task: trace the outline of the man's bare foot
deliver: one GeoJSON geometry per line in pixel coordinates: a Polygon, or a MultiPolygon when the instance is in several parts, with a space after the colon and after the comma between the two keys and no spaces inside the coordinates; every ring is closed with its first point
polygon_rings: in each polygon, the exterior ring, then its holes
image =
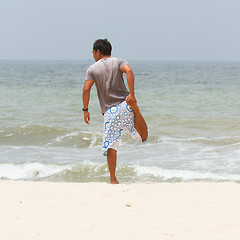
{"type": "Polygon", "coordinates": [[[137,104],[138,103],[134,101],[130,101],[128,97],[126,98],[126,102],[131,108],[134,112],[135,119],[135,123],[134,126],[137,131],[141,137],[142,138],[142,142],[145,142],[147,140],[148,136],[148,129],[145,121],[141,113],[140,112],[139,108],[137,104]]]}
{"type": "Polygon", "coordinates": [[[113,184],[119,184],[119,182],[115,177],[114,179],[110,179],[112,185],[113,184]]]}
{"type": "Polygon", "coordinates": [[[119,183],[118,179],[117,181],[111,181],[111,184],[119,184],[119,183]]]}
{"type": "Polygon", "coordinates": [[[139,108],[136,102],[134,102],[130,101],[128,97],[126,99],[126,103],[132,108],[134,112],[137,111],[139,111],[139,108]]]}
{"type": "Polygon", "coordinates": [[[129,105],[135,113],[140,112],[139,108],[137,104],[138,103],[134,103],[130,105],[129,105]]]}

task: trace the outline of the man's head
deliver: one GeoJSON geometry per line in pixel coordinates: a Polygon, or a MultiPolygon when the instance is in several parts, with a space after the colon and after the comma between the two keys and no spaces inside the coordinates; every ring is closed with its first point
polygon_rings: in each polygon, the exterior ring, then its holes
{"type": "Polygon", "coordinates": [[[110,43],[107,39],[99,39],[95,41],[93,45],[93,56],[95,60],[96,61],[97,61],[103,57],[106,56],[111,56],[112,47],[110,43]]]}

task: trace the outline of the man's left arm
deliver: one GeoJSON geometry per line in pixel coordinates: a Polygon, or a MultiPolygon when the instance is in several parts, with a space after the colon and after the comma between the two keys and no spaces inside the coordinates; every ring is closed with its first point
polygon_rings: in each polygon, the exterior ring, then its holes
{"type": "Polygon", "coordinates": [[[86,80],[84,85],[82,95],[83,103],[84,115],[84,119],[85,123],[89,124],[90,120],[90,114],[88,110],[87,110],[88,108],[90,96],[90,91],[94,83],[94,80],[86,80]]]}
{"type": "Polygon", "coordinates": [[[127,103],[130,105],[134,103],[137,103],[137,101],[135,97],[134,88],[134,84],[135,80],[133,71],[129,65],[125,64],[126,65],[123,65],[120,69],[122,72],[126,74],[127,81],[129,90],[129,94],[127,98],[127,103]]]}

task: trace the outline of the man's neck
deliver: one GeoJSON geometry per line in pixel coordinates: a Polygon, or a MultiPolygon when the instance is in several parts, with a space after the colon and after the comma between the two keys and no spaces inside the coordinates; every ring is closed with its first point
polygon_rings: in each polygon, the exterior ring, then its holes
{"type": "Polygon", "coordinates": [[[112,57],[110,56],[104,55],[99,59],[106,59],[112,57]]]}

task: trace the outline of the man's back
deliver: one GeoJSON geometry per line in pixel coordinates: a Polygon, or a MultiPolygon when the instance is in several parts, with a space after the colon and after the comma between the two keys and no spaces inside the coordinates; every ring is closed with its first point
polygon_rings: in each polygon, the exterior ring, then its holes
{"type": "Polygon", "coordinates": [[[112,58],[108,58],[99,60],[88,68],[85,80],[94,80],[95,84],[96,84],[97,90],[98,95],[103,115],[110,107],[117,105],[125,100],[129,93],[124,83],[123,74],[120,69],[124,65],[128,64],[124,59],[112,58]]]}

